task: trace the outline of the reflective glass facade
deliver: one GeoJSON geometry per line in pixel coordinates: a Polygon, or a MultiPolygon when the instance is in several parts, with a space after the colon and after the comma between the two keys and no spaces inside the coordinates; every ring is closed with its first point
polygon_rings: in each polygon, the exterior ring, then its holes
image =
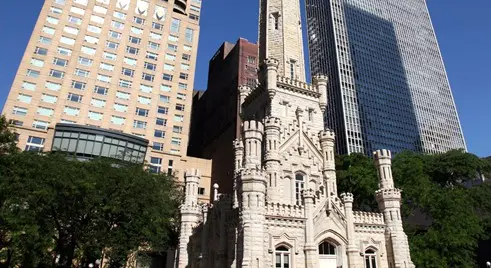
{"type": "Polygon", "coordinates": [[[55,129],[52,146],[52,151],[61,151],[76,155],[77,157],[90,159],[96,157],[105,157],[118,159],[138,163],[143,163],[147,149],[148,144],[147,140],[136,136],[100,129],[94,127],[68,124],[57,124],[55,129]]]}
{"type": "Polygon", "coordinates": [[[347,154],[356,152],[368,154],[377,149],[385,148],[397,152],[409,150],[431,153],[442,152],[457,148],[466,148],[457,112],[428,10],[424,0],[407,0],[403,1],[381,0],[306,0],[306,8],[309,39],[309,49],[312,74],[325,74],[329,76],[328,103],[326,115],[327,127],[334,129],[337,135],[337,149],[339,154],[347,154]]]}

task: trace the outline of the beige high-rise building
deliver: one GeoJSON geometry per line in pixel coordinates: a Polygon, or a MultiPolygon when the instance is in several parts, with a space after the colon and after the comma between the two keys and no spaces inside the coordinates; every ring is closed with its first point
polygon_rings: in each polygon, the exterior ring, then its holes
{"type": "Polygon", "coordinates": [[[98,127],[142,137],[150,141],[146,159],[154,171],[180,171],[177,175],[182,178],[188,162],[206,167],[208,163],[186,156],[199,32],[201,0],[45,0],[42,9],[12,86],[3,112],[16,128],[19,148],[27,150],[51,150],[43,147],[51,145],[48,129],[59,123],[68,123],[98,127]]]}

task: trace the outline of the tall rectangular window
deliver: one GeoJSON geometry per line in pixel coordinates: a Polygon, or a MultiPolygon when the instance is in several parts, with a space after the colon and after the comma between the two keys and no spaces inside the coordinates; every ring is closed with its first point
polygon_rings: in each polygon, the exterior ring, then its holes
{"type": "Polygon", "coordinates": [[[175,18],[172,18],[170,29],[171,32],[177,33],[179,32],[180,24],[180,20],[175,18]]]}
{"type": "Polygon", "coordinates": [[[190,28],[186,28],[185,33],[185,38],[187,42],[191,42],[193,41],[194,31],[194,30],[190,28]]]}

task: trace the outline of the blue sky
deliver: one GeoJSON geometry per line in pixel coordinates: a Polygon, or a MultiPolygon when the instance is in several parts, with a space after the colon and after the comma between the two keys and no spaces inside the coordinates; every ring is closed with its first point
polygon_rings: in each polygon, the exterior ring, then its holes
{"type": "MultiPolygon", "coordinates": [[[[442,52],[459,113],[469,151],[480,156],[491,156],[491,21],[489,14],[491,7],[491,0],[468,0],[464,1],[448,0],[427,0],[442,52]]],[[[254,42],[257,40],[257,22],[258,0],[203,0],[200,40],[195,82],[195,89],[206,90],[208,63],[223,41],[235,42],[240,36],[254,42]]],[[[18,66],[44,0],[14,1],[4,0],[0,14],[0,34],[4,40],[0,45],[0,104],[3,106],[18,66]]]]}

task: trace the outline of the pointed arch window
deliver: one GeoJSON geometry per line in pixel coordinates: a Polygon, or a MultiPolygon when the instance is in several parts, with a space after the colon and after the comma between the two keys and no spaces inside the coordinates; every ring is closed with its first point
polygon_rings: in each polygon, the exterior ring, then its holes
{"type": "Polygon", "coordinates": [[[322,255],[336,255],[336,246],[326,241],[325,241],[319,245],[319,254],[322,255]]]}
{"type": "Polygon", "coordinates": [[[377,268],[376,253],[376,251],[372,249],[367,249],[365,252],[365,268],[377,268]]]}
{"type": "Polygon", "coordinates": [[[275,250],[275,267],[278,268],[288,268],[292,267],[290,265],[291,262],[290,257],[290,249],[284,246],[278,246],[275,250]]]}
{"type": "Polygon", "coordinates": [[[301,205],[302,203],[302,196],[301,196],[303,189],[304,191],[305,178],[304,174],[300,173],[297,173],[295,176],[295,195],[296,205],[301,205]]]}

